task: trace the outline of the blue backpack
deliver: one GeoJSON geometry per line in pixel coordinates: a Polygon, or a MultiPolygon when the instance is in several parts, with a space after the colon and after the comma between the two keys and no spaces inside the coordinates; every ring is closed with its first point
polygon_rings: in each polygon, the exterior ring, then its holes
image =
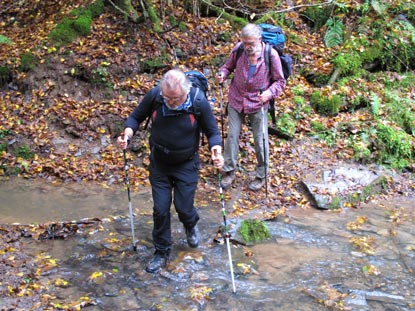
{"type": "MultiPolygon", "coordinates": [[[[269,24],[259,24],[262,30],[262,38],[263,42],[273,47],[279,54],[283,71],[284,77],[286,79],[291,75],[292,71],[292,57],[289,55],[283,53],[285,45],[286,39],[281,27],[269,24]]],[[[269,67],[269,51],[267,57],[267,53],[265,61],[269,67]]]]}
{"type": "MultiPolygon", "coordinates": [[[[262,40],[265,44],[266,42],[265,62],[268,68],[270,68],[270,46],[277,51],[280,57],[284,78],[287,79],[291,75],[292,71],[292,65],[293,61],[291,56],[283,53],[285,45],[286,39],[281,27],[269,24],[259,24],[262,30],[262,40]]],[[[238,59],[242,53],[244,48],[241,44],[236,55],[236,59],[238,59]]]]}
{"type": "Polygon", "coordinates": [[[262,30],[262,38],[263,42],[267,43],[274,47],[279,53],[283,53],[282,52],[285,46],[285,43],[286,39],[281,27],[269,24],[259,24],[262,30]]]}
{"type": "Polygon", "coordinates": [[[208,80],[205,75],[200,72],[196,70],[192,70],[190,71],[186,71],[185,74],[190,81],[192,82],[192,86],[199,89],[204,92],[204,93],[207,99],[208,95],[207,96],[208,91],[208,80]]]}

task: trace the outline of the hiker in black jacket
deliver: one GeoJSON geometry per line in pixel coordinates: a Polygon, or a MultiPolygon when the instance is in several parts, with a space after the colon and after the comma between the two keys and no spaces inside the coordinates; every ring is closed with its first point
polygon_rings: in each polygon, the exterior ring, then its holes
{"type": "Polygon", "coordinates": [[[193,248],[197,247],[199,243],[199,233],[197,225],[199,216],[194,206],[194,197],[197,185],[200,162],[198,154],[200,134],[201,130],[206,135],[211,152],[214,166],[220,169],[223,165],[221,136],[213,113],[203,91],[194,88],[189,80],[182,71],[174,69],[165,73],[160,83],[149,92],[126,120],[124,132],[118,137],[117,144],[124,150],[141,123],[151,115],[152,124],[151,128],[150,145],[151,152],[149,168],[153,199],[153,215],[154,225],[152,234],[155,251],[155,255],[146,268],[147,272],[154,273],[166,265],[172,245],[170,207],[173,200],[179,219],[184,225],[188,245],[193,248]]]}

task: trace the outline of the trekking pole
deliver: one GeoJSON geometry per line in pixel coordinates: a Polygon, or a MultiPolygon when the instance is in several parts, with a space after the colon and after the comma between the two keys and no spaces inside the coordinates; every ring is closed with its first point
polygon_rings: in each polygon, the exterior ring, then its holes
{"type": "MultiPolygon", "coordinates": [[[[262,114],[264,119],[262,121],[263,142],[264,163],[265,182],[265,189],[266,199],[267,197],[268,192],[267,181],[267,159],[265,141],[266,141],[265,136],[265,125],[267,118],[267,114],[265,113],[264,104],[262,101],[261,111],[262,109],[262,114]]],[[[262,89],[261,92],[262,94],[262,89]]]]}
{"type": "Polygon", "coordinates": [[[129,215],[131,228],[132,236],[132,242],[133,250],[135,251],[137,250],[135,237],[134,224],[133,213],[131,200],[130,191],[130,184],[128,172],[128,167],[126,154],[126,150],[124,148],[123,153],[124,160],[125,178],[126,182],[127,190],[129,205],[129,215]]]}
{"type": "Polygon", "coordinates": [[[222,89],[223,83],[220,83],[220,103],[221,119],[221,129],[222,141],[223,143],[224,135],[224,129],[223,112],[223,91],[222,89]]]}
{"type": "MultiPolygon", "coordinates": [[[[219,190],[221,202],[222,212],[224,223],[224,232],[227,248],[229,263],[231,275],[232,284],[233,288],[233,293],[236,293],[236,288],[235,284],[233,266],[231,253],[230,244],[230,240],[229,242],[230,235],[227,229],[227,225],[226,214],[224,197],[223,190],[221,184],[221,174],[219,169],[218,172],[219,190]]],[[[214,150],[216,157],[216,149],[215,152],[214,150]]]]}

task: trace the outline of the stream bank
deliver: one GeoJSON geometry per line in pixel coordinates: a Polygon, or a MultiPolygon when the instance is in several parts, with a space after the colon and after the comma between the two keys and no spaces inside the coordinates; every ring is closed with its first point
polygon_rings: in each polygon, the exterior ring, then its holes
{"type": "MultiPolygon", "coordinates": [[[[415,228],[415,197],[403,197],[388,201],[373,201],[360,207],[335,211],[295,208],[287,209],[285,215],[266,222],[273,238],[263,243],[249,246],[233,244],[231,250],[235,270],[236,294],[232,290],[227,254],[225,245],[214,241],[223,219],[216,202],[209,202],[206,206],[200,207],[202,242],[198,249],[187,248],[184,229],[173,213],[173,228],[174,248],[169,265],[158,274],[148,274],[143,270],[153,252],[151,241],[152,218],[151,213],[151,196],[149,192],[133,193],[136,232],[138,241],[137,253],[132,250],[130,229],[124,189],[110,189],[81,184],[58,188],[51,192],[51,185],[20,182],[8,182],[10,196],[13,189],[20,189],[20,194],[13,197],[16,202],[7,202],[14,209],[7,211],[8,223],[49,215],[48,221],[65,218],[69,221],[83,216],[93,220],[100,216],[100,221],[80,226],[76,234],[63,239],[10,238],[6,245],[13,246],[1,252],[2,286],[1,310],[76,310],[76,306],[91,310],[317,310],[415,310],[415,228]],[[47,193],[48,200],[38,200],[42,193],[47,193]],[[12,295],[9,285],[20,291],[12,295]],[[23,290],[20,282],[33,287],[23,290]],[[36,272],[35,266],[41,267],[41,272],[36,272]],[[33,205],[32,209],[27,208],[28,202],[33,205]],[[31,263],[25,266],[17,263],[31,263]]],[[[234,225],[238,218],[229,213],[229,222],[234,225]]]]}

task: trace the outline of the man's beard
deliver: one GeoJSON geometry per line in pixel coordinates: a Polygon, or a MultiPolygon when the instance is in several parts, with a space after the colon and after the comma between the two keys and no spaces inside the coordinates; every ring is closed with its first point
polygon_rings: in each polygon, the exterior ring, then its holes
{"type": "Polygon", "coordinates": [[[250,48],[252,47],[248,48],[245,48],[245,53],[246,51],[247,55],[251,55],[249,56],[253,55],[259,50],[260,46],[261,45],[257,45],[257,46],[250,48]]]}

